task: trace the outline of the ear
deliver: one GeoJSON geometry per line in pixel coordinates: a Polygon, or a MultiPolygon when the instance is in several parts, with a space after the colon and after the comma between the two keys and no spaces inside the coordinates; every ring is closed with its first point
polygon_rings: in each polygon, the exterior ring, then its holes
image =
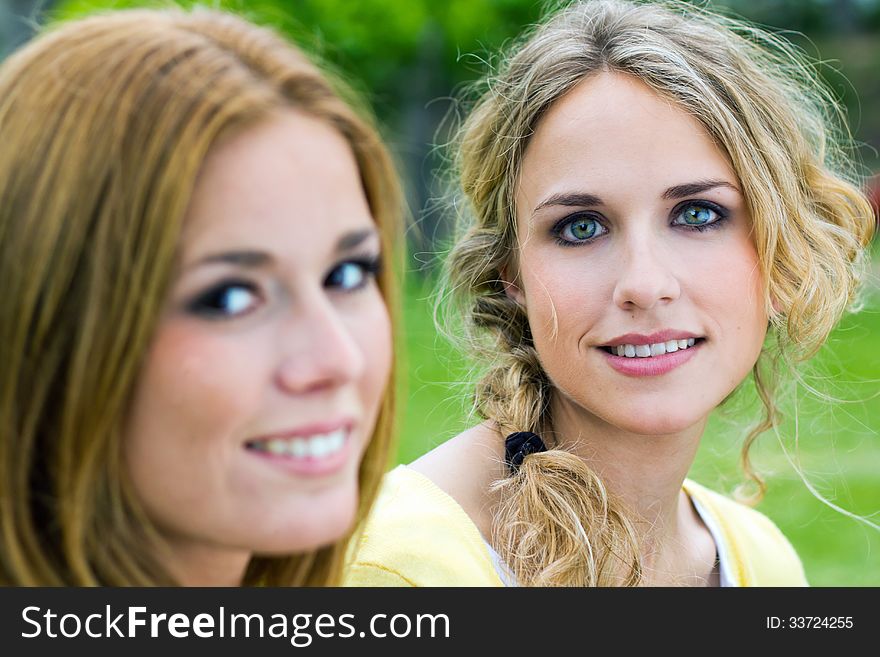
{"type": "Polygon", "coordinates": [[[525,304],[525,296],[520,286],[519,280],[517,275],[513,275],[512,267],[508,265],[499,270],[504,289],[506,295],[518,304],[524,306],[525,304]]]}
{"type": "MultiPolygon", "coordinates": [[[[782,308],[781,304],[775,295],[771,294],[770,298],[772,311],[777,315],[780,315],[782,312],[782,308]]],[[[768,329],[772,324],[772,320],[768,319],[768,329]]]]}

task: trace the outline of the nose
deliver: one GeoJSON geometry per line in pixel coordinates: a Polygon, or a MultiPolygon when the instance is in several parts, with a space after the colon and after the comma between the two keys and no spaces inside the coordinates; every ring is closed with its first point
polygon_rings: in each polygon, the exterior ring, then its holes
{"type": "Polygon", "coordinates": [[[281,356],[275,377],[277,385],[285,392],[300,394],[335,388],[358,379],[365,371],[365,356],[354,335],[354,327],[347,324],[342,314],[324,294],[316,293],[312,299],[304,300],[291,309],[288,321],[282,322],[279,339],[281,356]]]}
{"type": "Polygon", "coordinates": [[[649,235],[633,236],[626,241],[619,262],[618,274],[613,295],[614,303],[623,310],[630,311],[636,309],[649,310],[659,303],[668,303],[679,298],[681,291],[679,280],[673,267],[677,257],[664,246],[658,246],[656,241],[652,242],[649,235]]]}

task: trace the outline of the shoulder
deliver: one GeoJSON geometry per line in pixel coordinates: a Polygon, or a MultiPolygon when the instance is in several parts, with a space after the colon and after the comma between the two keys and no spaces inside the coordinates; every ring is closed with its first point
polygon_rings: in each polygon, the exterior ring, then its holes
{"type": "Polygon", "coordinates": [[[772,520],[756,510],[686,478],[684,485],[686,492],[699,503],[714,525],[714,531],[721,536],[733,576],[741,586],[806,586],[807,582],[801,561],[790,542],[772,520]]]}
{"type": "Polygon", "coordinates": [[[362,531],[353,546],[344,584],[351,586],[501,586],[482,535],[461,507],[450,496],[422,474],[407,466],[399,466],[386,475],[379,497],[362,531]]]}
{"type": "Polygon", "coordinates": [[[487,421],[468,429],[438,446],[412,463],[409,467],[425,476],[458,501],[485,490],[492,481],[502,476],[503,468],[504,445],[501,436],[487,421]]]}
{"type": "Polygon", "coordinates": [[[410,468],[424,476],[455,501],[469,517],[483,536],[490,536],[492,521],[491,508],[496,501],[491,491],[492,483],[505,476],[504,459],[504,441],[491,424],[484,422],[457,435],[410,464],[410,468]]]}

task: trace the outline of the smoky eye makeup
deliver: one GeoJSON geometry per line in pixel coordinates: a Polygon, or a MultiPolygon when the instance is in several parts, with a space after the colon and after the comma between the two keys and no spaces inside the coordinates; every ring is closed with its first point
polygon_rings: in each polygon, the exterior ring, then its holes
{"type": "Polygon", "coordinates": [[[188,313],[202,318],[220,320],[244,316],[257,308],[263,301],[257,285],[250,281],[236,278],[222,280],[200,292],[187,302],[186,309],[188,313]]]}
{"type": "Polygon", "coordinates": [[[353,292],[364,288],[371,280],[375,280],[382,270],[383,262],[381,253],[374,253],[352,256],[341,261],[330,270],[325,279],[324,283],[325,287],[339,290],[343,292],[353,292]]]}
{"type": "Polygon", "coordinates": [[[608,231],[599,215],[592,211],[580,211],[565,216],[553,224],[550,229],[550,234],[560,246],[575,246],[591,242],[608,231]]]}
{"type": "MultiPolygon", "coordinates": [[[[700,199],[683,201],[675,206],[671,212],[669,220],[671,227],[688,231],[702,232],[723,228],[731,215],[731,210],[717,203],[700,199]]],[[[604,218],[594,211],[579,211],[562,217],[550,227],[549,232],[557,244],[564,247],[576,247],[591,243],[610,231],[604,218]]]]}
{"type": "MultiPolygon", "coordinates": [[[[259,307],[265,300],[265,296],[258,284],[244,278],[233,277],[227,278],[207,287],[190,298],[185,305],[186,312],[191,315],[210,320],[232,319],[248,315],[259,307]]],[[[382,270],[382,258],[380,254],[363,254],[342,259],[330,269],[321,283],[327,289],[344,293],[355,292],[366,287],[370,282],[376,279],[382,270]]]]}
{"type": "Polygon", "coordinates": [[[716,203],[703,200],[690,200],[678,204],[671,213],[673,225],[700,232],[722,228],[730,215],[730,210],[716,203]],[[683,222],[676,222],[679,218],[683,222]]]}

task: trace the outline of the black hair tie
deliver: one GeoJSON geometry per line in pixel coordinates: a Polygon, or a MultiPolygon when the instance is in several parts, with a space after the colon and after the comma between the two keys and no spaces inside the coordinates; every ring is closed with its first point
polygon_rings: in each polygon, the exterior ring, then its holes
{"type": "Polygon", "coordinates": [[[530,432],[516,432],[509,435],[505,441],[505,461],[509,468],[511,474],[515,474],[521,465],[526,456],[533,453],[543,452],[547,450],[546,446],[542,440],[537,434],[530,432]]]}

